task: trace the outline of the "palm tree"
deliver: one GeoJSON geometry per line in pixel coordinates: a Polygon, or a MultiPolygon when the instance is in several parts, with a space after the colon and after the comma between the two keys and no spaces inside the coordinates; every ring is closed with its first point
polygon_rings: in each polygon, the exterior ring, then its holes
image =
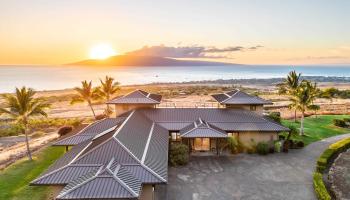
{"type": "Polygon", "coordinates": [[[49,108],[50,104],[46,103],[40,98],[34,98],[35,93],[34,89],[23,87],[20,89],[16,88],[15,95],[7,94],[3,95],[5,102],[5,108],[0,108],[0,114],[5,114],[9,116],[9,117],[13,119],[22,126],[22,132],[25,136],[26,147],[29,160],[32,160],[32,157],[29,146],[29,142],[27,130],[28,128],[28,122],[31,117],[38,116],[42,116],[47,117],[47,112],[46,114],[45,109],[49,108]]]}
{"type": "MultiPolygon", "coordinates": [[[[296,73],[296,71],[291,71],[286,78],[283,83],[278,85],[280,94],[286,94],[292,97],[296,94],[297,90],[301,83],[301,73],[296,73]]],[[[294,109],[294,120],[296,123],[296,112],[297,110],[294,104],[293,103],[289,105],[290,110],[291,109],[294,109]]]]}
{"type": "Polygon", "coordinates": [[[310,81],[303,80],[297,89],[295,94],[291,100],[293,105],[294,105],[297,110],[301,111],[302,117],[301,115],[300,130],[300,135],[304,135],[304,117],[306,109],[312,105],[316,97],[314,94],[314,86],[316,86],[317,85],[313,85],[310,81]]]}
{"type": "MultiPolygon", "coordinates": [[[[107,102],[110,101],[111,97],[115,94],[120,90],[120,86],[119,88],[120,83],[118,82],[114,82],[114,78],[107,76],[106,76],[104,81],[100,79],[101,85],[101,86],[97,88],[97,93],[99,97],[103,99],[107,102]]],[[[105,112],[105,114],[108,115],[112,113],[112,111],[109,105],[108,103],[105,112]]]]}
{"type": "Polygon", "coordinates": [[[97,99],[98,99],[98,96],[96,92],[92,86],[92,81],[88,82],[85,80],[81,82],[82,84],[82,88],[76,87],[73,89],[80,95],[78,96],[73,98],[71,102],[71,104],[77,103],[80,102],[87,102],[93,114],[94,118],[96,118],[96,115],[92,105],[92,102],[97,99]]]}

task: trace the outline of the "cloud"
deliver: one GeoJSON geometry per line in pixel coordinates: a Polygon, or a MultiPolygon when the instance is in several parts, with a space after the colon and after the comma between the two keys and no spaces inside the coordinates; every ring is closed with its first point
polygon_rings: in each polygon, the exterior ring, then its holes
{"type": "Polygon", "coordinates": [[[133,51],[125,53],[129,55],[146,56],[157,56],[161,57],[184,58],[231,58],[230,54],[234,52],[239,52],[256,50],[264,46],[259,45],[251,47],[234,46],[230,46],[222,48],[218,48],[214,46],[180,46],[176,47],[160,45],[158,46],[144,46],[143,48],[133,51]]]}

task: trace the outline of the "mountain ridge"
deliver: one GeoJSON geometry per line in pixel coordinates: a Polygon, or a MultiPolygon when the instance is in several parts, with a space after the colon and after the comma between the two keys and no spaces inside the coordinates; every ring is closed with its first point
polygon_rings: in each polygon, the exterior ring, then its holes
{"type": "Polygon", "coordinates": [[[239,64],[220,62],[208,61],[186,60],[179,60],[171,58],[160,57],[152,56],[146,56],[124,55],[116,55],[118,56],[113,56],[106,59],[101,60],[95,59],[89,59],[67,64],[66,65],[90,66],[146,66],[144,67],[151,66],[207,66],[228,65],[239,65],[239,64]]]}

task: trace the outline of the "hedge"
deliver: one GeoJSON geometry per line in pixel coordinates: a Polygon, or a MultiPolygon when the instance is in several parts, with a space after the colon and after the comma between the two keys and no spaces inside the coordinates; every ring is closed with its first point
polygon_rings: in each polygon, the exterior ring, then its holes
{"type": "Polygon", "coordinates": [[[316,170],[313,177],[313,184],[315,192],[319,200],[331,200],[331,197],[326,188],[323,181],[323,175],[322,175],[324,171],[328,166],[333,158],[339,153],[344,151],[349,148],[350,148],[350,137],[349,137],[332,144],[323,152],[317,161],[316,170]]]}
{"type": "Polygon", "coordinates": [[[347,138],[330,145],[321,155],[317,161],[317,165],[316,168],[317,172],[323,173],[323,172],[327,167],[330,161],[334,156],[340,152],[342,152],[349,148],[350,148],[350,138],[347,138]]]}
{"type": "Polygon", "coordinates": [[[324,184],[322,174],[318,172],[315,172],[313,176],[313,184],[316,195],[319,200],[331,200],[331,197],[328,192],[324,184]]]}

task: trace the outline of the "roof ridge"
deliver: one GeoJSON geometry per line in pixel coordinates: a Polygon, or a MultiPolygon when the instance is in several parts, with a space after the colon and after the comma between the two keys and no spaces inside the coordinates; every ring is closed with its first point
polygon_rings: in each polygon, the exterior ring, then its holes
{"type": "MultiPolygon", "coordinates": [[[[129,119],[133,114],[135,111],[136,110],[132,111],[129,115],[123,122],[121,125],[116,131],[113,135],[113,136],[102,142],[93,148],[91,149],[83,155],[83,156],[76,160],[77,161],[83,158],[95,150],[102,145],[108,142],[113,138],[115,138],[115,136],[123,127],[129,119]]],[[[78,156],[87,148],[85,148],[80,152],[79,152],[77,156],[78,156]]],[[[92,141],[91,141],[87,147],[91,145],[92,141]]],[[[71,162],[75,161],[75,158],[71,161],[71,162]]]]}
{"type": "MultiPolygon", "coordinates": [[[[137,197],[140,195],[137,193],[131,188],[123,181],[115,174],[114,173],[112,177],[118,182],[127,190],[133,195],[131,196],[137,197]]],[[[120,168],[119,166],[119,168],[118,171],[120,168]]]]}
{"type": "MultiPolygon", "coordinates": [[[[84,180],[80,183],[79,183],[73,187],[69,189],[61,194],[60,194],[55,198],[60,198],[66,195],[80,187],[88,182],[89,182],[96,178],[100,171],[102,170],[103,166],[101,166],[94,176],[91,177],[85,180],[84,180]]],[[[76,179],[76,180],[80,178],[80,177],[76,179]]],[[[69,184],[66,186],[67,187],[69,184]]]]}
{"type": "Polygon", "coordinates": [[[123,122],[113,135],[112,137],[114,138],[121,130],[125,125],[127,122],[135,112],[137,110],[133,110],[123,122]]]}
{"type": "MultiPolygon", "coordinates": [[[[77,159],[74,158],[69,164],[74,163],[72,162],[78,161],[90,154],[90,153],[94,151],[101,146],[106,143],[110,141],[112,141],[110,140],[114,137],[110,137],[112,138],[109,138],[99,144],[88,151],[83,155],[77,159]]],[[[84,152],[85,148],[77,155],[77,157],[84,152]]],[[[87,147],[91,145],[92,142],[91,141],[89,145],[87,145],[87,147]]]]}
{"type": "Polygon", "coordinates": [[[125,150],[137,161],[140,165],[150,172],[162,181],[166,182],[166,180],[162,177],[147,166],[140,161],[125,145],[118,139],[114,137],[114,138],[124,149],[125,150]]]}
{"type": "Polygon", "coordinates": [[[92,140],[94,140],[102,136],[103,136],[108,133],[112,131],[118,127],[118,125],[114,126],[98,134],[94,136],[92,140]]]}
{"type": "Polygon", "coordinates": [[[153,134],[155,123],[156,122],[153,122],[148,136],[146,144],[144,150],[141,160],[142,163],[144,163],[149,147],[149,146],[151,139],[151,138],[153,134]]]}
{"type": "Polygon", "coordinates": [[[240,92],[240,90],[238,89],[234,89],[237,91],[232,95],[231,96],[226,93],[223,93],[228,96],[230,97],[220,102],[221,103],[223,103],[235,96],[236,94],[240,92]]]}

